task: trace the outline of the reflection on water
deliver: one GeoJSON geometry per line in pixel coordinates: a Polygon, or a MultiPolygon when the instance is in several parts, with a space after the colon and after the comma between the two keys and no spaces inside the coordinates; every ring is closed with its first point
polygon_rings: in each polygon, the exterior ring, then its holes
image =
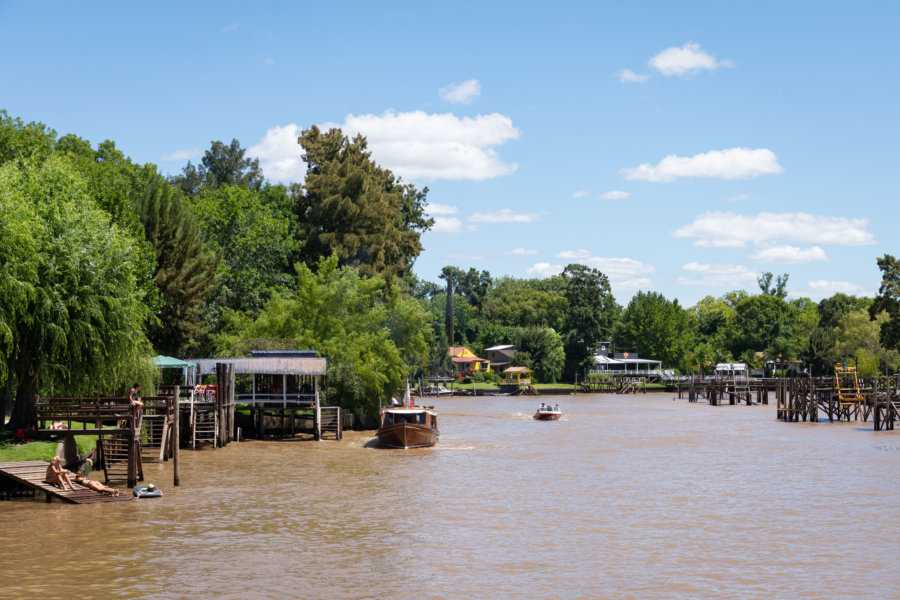
{"type": "Polygon", "coordinates": [[[667,394],[635,397],[588,395],[550,399],[563,405],[564,419],[553,422],[533,421],[534,399],[508,397],[434,399],[441,413],[441,440],[437,447],[405,451],[372,449],[368,433],[346,432],[343,442],[242,442],[220,450],[182,451],[182,487],[172,488],[170,465],[145,465],[146,478],[164,489],[164,498],[104,505],[74,506],[28,500],[0,503],[0,599],[46,594],[72,597],[249,598],[693,598],[900,598],[900,509],[900,432],[871,432],[871,424],[789,424],[776,421],[774,406],[708,406],[672,400],[667,394]]]}

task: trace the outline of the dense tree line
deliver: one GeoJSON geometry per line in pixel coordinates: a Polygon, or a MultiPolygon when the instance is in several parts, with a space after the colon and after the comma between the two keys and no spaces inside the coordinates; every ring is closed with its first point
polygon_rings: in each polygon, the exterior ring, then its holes
{"type": "Polygon", "coordinates": [[[153,381],[156,373],[149,359],[155,354],[241,356],[253,349],[317,349],[330,358],[328,401],[355,410],[371,410],[409,376],[450,373],[449,345],[468,345],[478,354],[491,345],[516,344],[514,364],[530,366],[541,381],[568,380],[592,366],[595,347],[607,340],[685,372],[702,372],[718,361],[742,360],[758,368],[764,359],[796,361],[815,374],[827,373],[835,361],[855,362],[863,373],[894,371],[900,362],[900,264],[891,254],[877,259],[884,278],[875,300],[838,294],[817,303],[805,298],[788,300],[788,275],[761,274],[758,294],[739,289],[686,307],[655,292],[638,292],[624,307],[615,300],[607,275],[581,264],[569,264],[559,275],[543,278],[492,277],[487,271],[448,265],[431,281],[419,280],[411,270],[422,249],[420,235],[434,224],[426,215],[427,191],[406,183],[372,161],[365,138],[311,127],[297,138],[307,170],[304,182],[278,186],[265,180],[257,159],[248,156],[238,141],[213,141],[197,165],[189,163],[180,174],[166,179],[153,164],[135,164],[108,139],[95,145],[72,134],[61,136],[41,122],[26,123],[0,110],[0,400],[0,414],[8,415],[14,398],[12,426],[28,425],[33,394],[123,393],[132,380],[153,381]]]}

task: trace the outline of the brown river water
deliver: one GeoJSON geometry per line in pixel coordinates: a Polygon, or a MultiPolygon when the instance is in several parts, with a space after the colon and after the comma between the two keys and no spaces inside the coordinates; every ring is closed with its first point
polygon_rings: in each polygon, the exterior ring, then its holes
{"type": "Polygon", "coordinates": [[[373,432],[345,432],[344,441],[247,441],[216,450],[181,451],[181,487],[173,488],[171,465],[146,464],[147,481],[164,488],[164,498],[105,505],[73,506],[30,499],[0,502],[0,599],[11,598],[455,598],[737,598],[900,598],[900,431],[873,433],[871,423],[789,424],[775,420],[775,406],[710,406],[672,399],[670,393],[641,396],[585,395],[534,399],[503,397],[439,399],[441,442],[431,450],[382,450],[371,446],[373,432]],[[530,416],[541,399],[560,403],[565,416],[558,422],[535,422],[530,416]]]}

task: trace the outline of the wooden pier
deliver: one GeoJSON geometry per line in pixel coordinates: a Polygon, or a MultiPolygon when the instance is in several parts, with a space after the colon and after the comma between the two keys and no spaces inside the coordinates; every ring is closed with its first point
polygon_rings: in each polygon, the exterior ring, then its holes
{"type": "Polygon", "coordinates": [[[29,461],[0,463],[0,476],[12,481],[20,486],[44,493],[48,503],[54,499],[73,504],[92,504],[112,502],[130,501],[134,499],[130,494],[122,493],[118,496],[113,496],[97,492],[73,482],[74,491],[66,490],[44,482],[49,463],[44,461],[29,461]]]}
{"type": "Polygon", "coordinates": [[[751,406],[754,402],[754,395],[756,404],[768,404],[768,391],[775,384],[770,380],[753,380],[737,382],[727,380],[705,379],[693,379],[686,381],[679,381],[676,386],[677,397],[681,399],[686,396],[689,402],[693,403],[705,400],[712,406],[744,404],[751,406]]]}
{"type": "Polygon", "coordinates": [[[604,374],[600,376],[591,375],[577,383],[576,388],[580,391],[586,393],[629,394],[646,393],[647,377],[637,377],[633,375],[624,375],[604,374]]]}
{"type": "Polygon", "coordinates": [[[140,410],[121,397],[61,398],[52,398],[39,403],[36,408],[39,434],[58,435],[69,438],[80,435],[98,436],[97,448],[99,465],[103,470],[107,483],[111,480],[124,480],[130,488],[143,479],[143,460],[158,457],[160,462],[176,454],[178,446],[174,441],[176,398],[172,396],[143,397],[144,406],[140,410]],[[58,422],[65,425],[65,429],[51,429],[52,422],[58,422]]]}
{"type": "Polygon", "coordinates": [[[839,373],[834,377],[803,377],[778,380],[775,391],[777,407],[777,419],[788,422],[819,422],[821,413],[829,422],[840,421],[866,422],[872,417],[874,431],[893,430],[900,419],[900,376],[881,376],[855,379],[852,383],[848,383],[845,373],[839,373]]]}

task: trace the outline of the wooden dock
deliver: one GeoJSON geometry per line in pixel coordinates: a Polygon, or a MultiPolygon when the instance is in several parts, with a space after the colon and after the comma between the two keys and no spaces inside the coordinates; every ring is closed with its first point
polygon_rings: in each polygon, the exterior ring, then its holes
{"type": "Polygon", "coordinates": [[[49,463],[43,460],[0,463],[0,477],[4,477],[26,487],[42,492],[46,495],[47,502],[51,502],[54,498],[71,504],[91,504],[113,502],[130,501],[134,499],[131,494],[123,493],[116,497],[96,492],[83,486],[73,483],[74,491],[64,490],[44,482],[49,463]]]}

